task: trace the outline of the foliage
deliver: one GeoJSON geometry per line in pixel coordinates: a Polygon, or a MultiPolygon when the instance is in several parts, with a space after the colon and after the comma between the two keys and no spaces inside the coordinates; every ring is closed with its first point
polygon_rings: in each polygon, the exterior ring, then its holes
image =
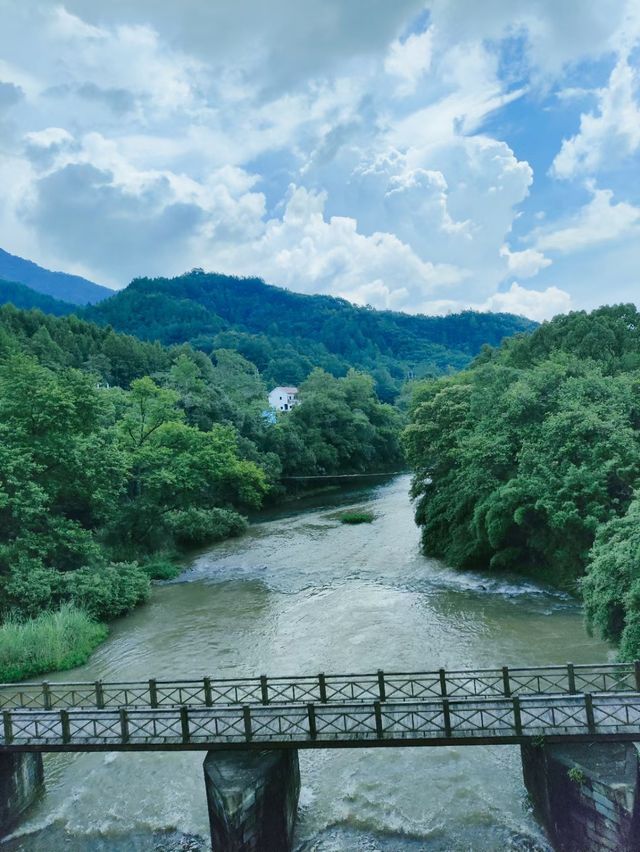
{"type": "Polygon", "coordinates": [[[91,619],[86,613],[66,604],[57,611],[45,612],[34,619],[22,622],[10,617],[0,628],[0,682],[13,682],[54,670],[64,670],[83,664],[97,645],[106,638],[107,628],[91,619]]]}
{"type": "Polygon", "coordinates": [[[176,511],[168,515],[168,522],[177,542],[184,545],[199,545],[232,537],[240,536],[247,528],[247,521],[239,514],[231,510],[218,508],[206,509],[192,507],[186,510],[176,511]]]}
{"type": "Polygon", "coordinates": [[[401,417],[391,406],[379,402],[376,396],[372,377],[351,370],[344,378],[336,378],[318,368],[300,387],[300,404],[280,417],[276,426],[269,431],[267,445],[279,455],[285,475],[315,475],[397,469],[404,463],[399,440],[401,417]]]}
{"type": "Polygon", "coordinates": [[[340,522],[344,524],[355,525],[365,523],[371,523],[374,521],[375,517],[374,513],[367,511],[348,511],[339,515],[340,522]]]}
{"type": "Polygon", "coordinates": [[[149,575],[135,563],[113,563],[105,566],[85,567],[62,575],[60,593],[62,598],[71,602],[97,620],[105,620],[123,615],[148,598],[150,591],[149,575]]]}
{"type": "Polygon", "coordinates": [[[344,376],[351,367],[373,373],[378,395],[385,401],[393,401],[407,375],[435,375],[464,367],[486,342],[496,346],[504,337],[534,328],[534,323],[512,315],[466,312],[445,317],[416,316],[357,307],[344,300],[322,295],[304,295],[268,285],[258,278],[241,278],[195,271],[176,278],[137,279],[116,295],[86,310],[87,317],[138,337],[173,344],[187,341],[206,352],[220,348],[236,351],[255,365],[266,382],[300,385],[316,366],[337,377],[344,376]]]}
{"type": "Polygon", "coordinates": [[[573,589],[577,579],[590,572],[583,584],[588,617],[606,638],[623,639],[623,654],[639,653],[640,643],[640,582],[636,585],[638,558],[637,507],[631,499],[640,482],[640,316],[633,306],[624,305],[557,317],[528,336],[506,341],[498,351],[486,349],[471,369],[454,377],[419,384],[415,390],[410,424],[405,433],[405,443],[414,471],[413,493],[425,550],[458,566],[518,569],[573,589]]]}

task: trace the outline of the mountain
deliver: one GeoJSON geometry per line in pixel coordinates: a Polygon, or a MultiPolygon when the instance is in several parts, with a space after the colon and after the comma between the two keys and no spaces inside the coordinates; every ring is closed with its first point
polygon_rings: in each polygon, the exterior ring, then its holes
{"type": "Polygon", "coordinates": [[[12,303],[16,308],[29,309],[39,309],[45,313],[57,316],[64,316],[72,313],[77,310],[76,306],[36,291],[22,284],[10,281],[0,280],[0,304],[12,303]]]}
{"type": "Polygon", "coordinates": [[[82,277],[61,272],[55,272],[45,269],[30,261],[11,254],[0,248],[0,279],[7,281],[20,283],[39,293],[76,305],[95,304],[112,295],[114,291],[108,288],[94,283],[82,277]]]}
{"type": "Polygon", "coordinates": [[[187,342],[207,352],[220,348],[235,349],[255,364],[269,383],[298,385],[316,365],[340,377],[352,366],[372,373],[382,399],[394,399],[406,378],[441,374],[466,367],[485,344],[496,346],[506,337],[535,329],[536,322],[509,314],[480,313],[471,311],[440,317],[406,314],[356,306],[344,300],[328,296],[299,294],[267,284],[259,278],[240,278],[195,270],[175,278],[136,279],[126,288],[83,312],[86,318],[141,338],[171,344],[187,342]]]}

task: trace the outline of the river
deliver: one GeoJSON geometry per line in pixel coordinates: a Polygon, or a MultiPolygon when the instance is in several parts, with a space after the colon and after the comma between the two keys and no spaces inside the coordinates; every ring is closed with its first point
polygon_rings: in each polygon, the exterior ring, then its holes
{"type": "MultiPolygon", "coordinates": [[[[50,680],[127,679],[305,673],[410,670],[605,661],[612,653],[606,645],[586,635],[579,606],[570,597],[519,578],[455,571],[421,554],[408,493],[409,477],[401,476],[377,486],[331,494],[262,516],[242,539],[222,543],[197,556],[179,580],[156,587],[149,604],[114,624],[109,639],[82,668],[52,676],[50,680]],[[337,511],[348,506],[371,509],[376,517],[371,525],[350,526],[339,523],[337,511]]],[[[527,806],[517,746],[308,751],[300,753],[302,783],[296,849],[301,852],[415,852],[419,850],[542,850],[548,847],[527,806]]],[[[45,757],[46,794],[14,837],[0,847],[1,852],[121,852],[190,847],[182,835],[208,837],[208,823],[200,753],[152,754],[102,754],[52,755],[45,757]]]]}

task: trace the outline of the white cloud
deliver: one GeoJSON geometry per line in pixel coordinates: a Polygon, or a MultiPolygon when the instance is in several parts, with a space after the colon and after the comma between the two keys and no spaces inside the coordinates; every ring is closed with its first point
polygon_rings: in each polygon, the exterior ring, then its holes
{"type": "Polygon", "coordinates": [[[545,257],[543,253],[534,249],[528,249],[520,251],[512,252],[506,244],[500,248],[500,255],[506,258],[509,272],[515,276],[526,278],[535,276],[541,270],[551,265],[552,261],[545,257]]]}
{"type": "Polygon", "coordinates": [[[429,69],[431,65],[433,45],[433,32],[430,28],[420,33],[413,33],[403,40],[397,39],[392,42],[384,63],[384,68],[387,73],[400,79],[400,83],[396,91],[401,95],[407,95],[414,92],[420,79],[429,69]]]}
{"type": "Polygon", "coordinates": [[[598,104],[596,112],[582,113],[579,132],[569,139],[565,139],[552,164],[552,173],[559,178],[570,178],[594,173],[601,165],[608,166],[609,162],[636,152],[640,147],[640,105],[638,101],[640,86],[638,71],[625,56],[618,61],[611,74],[608,86],[598,91],[598,104]]]}
{"type": "Polygon", "coordinates": [[[358,232],[358,224],[353,218],[333,216],[327,221],[324,216],[325,195],[310,192],[300,187],[292,187],[282,219],[273,219],[266,223],[263,234],[255,241],[218,250],[213,245],[210,256],[217,268],[232,272],[261,275],[274,283],[302,292],[322,292],[381,308],[417,311],[430,293],[463,280],[468,273],[452,264],[436,264],[422,260],[393,234],[381,232],[366,236],[358,232]]]}
{"type": "Polygon", "coordinates": [[[554,286],[549,287],[542,291],[526,289],[514,281],[508,291],[495,293],[479,308],[484,311],[496,311],[513,313],[539,321],[550,319],[555,315],[568,312],[571,308],[572,299],[569,293],[554,286]]]}
{"type": "Polygon", "coordinates": [[[593,189],[593,196],[590,202],[561,227],[543,231],[537,230],[533,235],[538,249],[566,253],[573,252],[618,239],[632,233],[638,233],[640,222],[640,209],[626,202],[613,203],[613,191],[606,189],[593,189]]]}

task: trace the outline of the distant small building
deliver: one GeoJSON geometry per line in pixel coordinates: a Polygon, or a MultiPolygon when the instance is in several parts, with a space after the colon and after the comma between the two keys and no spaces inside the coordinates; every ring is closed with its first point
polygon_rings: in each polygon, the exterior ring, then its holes
{"type": "Polygon", "coordinates": [[[271,391],[268,396],[269,405],[273,408],[279,411],[288,411],[297,405],[299,401],[297,398],[298,388],[290,386],[278,386],[271,391]]]}

